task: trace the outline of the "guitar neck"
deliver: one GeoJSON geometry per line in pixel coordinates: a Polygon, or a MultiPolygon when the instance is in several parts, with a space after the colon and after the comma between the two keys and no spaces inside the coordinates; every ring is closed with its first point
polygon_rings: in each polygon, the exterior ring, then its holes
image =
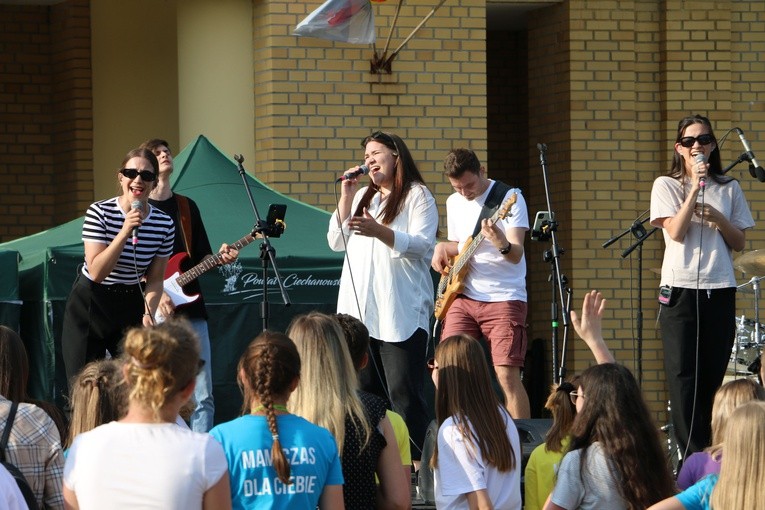
{"type": "MultiPolygon", "coordinates": [[[[219,253],[207,258],[189,270],[185,272],[176,279],[177,282],[181,287],[189,283],[208,271],[219,265],[222,259],[221,253],[219,253]]],[[[230,244],[230,246],[238,250],[239,250],[251,243],[257,238],[249,234],[234,243],[230,244]]]]}
{"type": "Polygon", "coordinates": [[[458,261],[454,264],[453,269],[454,273],[459,273],[462,269],[464,265],[468,263],[474,253],[484,238],[484,236],[480,231],[473,239],[468,247],[461,255],[458,261]]]}
{"type": "MultiPolygon", "coordinates": [[[[449,273],[459,273],[465,264],[469,262],[470,259],[478,247],[485,237],[480,230],[473,239],[470,244],[464,252],[460,254],[459,261],[458,259],[449,273]]],[[[492,223],[497,221],[502,213],[499,209],[489,218],[492,223]]]]}

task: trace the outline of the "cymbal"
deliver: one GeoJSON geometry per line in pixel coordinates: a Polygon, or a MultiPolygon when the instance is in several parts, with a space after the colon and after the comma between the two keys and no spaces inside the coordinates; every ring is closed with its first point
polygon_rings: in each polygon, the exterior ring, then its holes
{"type": "Polygon", "coordinates": [[[757,276],[765,276],[765,249],[760,249],[747,252],[737,257],[734,262],[734,268],[750,275],[757,276]]]}

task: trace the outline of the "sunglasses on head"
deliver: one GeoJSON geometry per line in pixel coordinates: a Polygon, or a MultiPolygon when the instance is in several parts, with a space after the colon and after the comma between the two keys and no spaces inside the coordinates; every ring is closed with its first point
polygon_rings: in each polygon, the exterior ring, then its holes
{"type": "Polygon", "coordinates": [[[154,172],[148,170],[144,170],[140,171],[136,169],[132,168],[124,168],[120,170],[121,174],[130,179],[134,179],[140,175],[140,176],[143,181],[150,182],[155,180],[156,176],[154,172]]]}
{"type": "Polygon", "coordinates": [[[378,130],[374,132],[370,135],[366,137],[362,140],[361,146],[365,147],[368,142],[373,140],[377,141],[382,140],[387,143],[384,145],[393,145],[396,154],[400,153],[396,142],[390,134],[378,130]]]}
{"type": "Polygon", "coordinates": [[[698,141],[700,145],[708,145],[714,142],[714,137],[710,134],[704,134],[697,137],[686,136],[688,137],[682,137],[679,141],[680,145],[686,148],[692,148],[696,141],[698,141]]]}

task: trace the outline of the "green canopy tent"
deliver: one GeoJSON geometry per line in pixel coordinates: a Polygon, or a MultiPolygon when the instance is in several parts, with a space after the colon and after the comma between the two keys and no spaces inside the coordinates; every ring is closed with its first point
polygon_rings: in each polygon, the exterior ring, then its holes
{"type": "Polygon", "coordinates": [[[18,253],[14,251],[8,251],[2,250],[0,253],[0,268],[2,268],[2,277],[0,277],[0,324],[7,326],[14,330],[18,330],[21,304],[19,298],[18,253]]]}
{"type": "MultiPolygon", "coordinates": [[[[83,217],[52,229],[0,245],[0,250],[16,250],[20,257],[19,269],[21,309],[21,333],[30,348],[31,368],[30,391],[36,398],[59,399],[67,387],[60,352],[60,335],[66,300],[83,259],[81,232],[83,217]]],[[[246,180],[263,220],[271,203],[286,204],[285,231],[281,237],[271,239],[278,268],[291,303],[289,307],[284,306],[273,269],[269,263],[267,282],[269,311],[268,329],[283,331],[293,316],[315,309],[327,312],[335,311],[343,254],[330,251],[326,241],[326,231],[330,216],[327,212],[292,199],[271,189],[254,177],[246,174],[246,180]]],[[[236,364],[243,349],[262,329],[263,278],[260,240],[240,250],[240,257],[234,264],[213,269],[199,277],[209,314],[217,422],[232,418],[239,410],[241,399],[235,379],[236,364]]],[[[250,233],[255,225],[255,219],[237,164],[202,135],[175,157],[175,171],[171,182],[173,190],[192,198],[201,210],[213,250],[225,242],[230,244],[250,233]]]]}

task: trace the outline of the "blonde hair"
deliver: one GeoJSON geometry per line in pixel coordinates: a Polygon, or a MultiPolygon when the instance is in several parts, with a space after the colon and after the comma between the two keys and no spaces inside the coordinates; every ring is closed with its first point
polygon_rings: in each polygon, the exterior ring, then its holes
{"type": "Polygon", "coordinates": [[[545,450],[552,452],[563,452],[563,441],[568,437],[576,415],[576,407],[571,400],[570,393],[577,390],[579,386],[579,376],[575,376],[571,381],[565,381],[559,385],[555,384],[551,385],[551,392],[545,404],[545,408],[551,412],[553,419],[553,423],[545,437],[545,450]]]}
{"type": "Polygon", "coordinates": [[[130,387],[129,400],[151,408],[154,412],[156,420],[160,421],[159,413],[168,401],[195,379],[199,368],[200,347],[198,338],[186,319],[174,318],[150,328],[133,328],[126,333],[124,349],[126,368],[126,381],[130,387]]]}
{"type": "Polygon", "coordinates": [[[765,485],[765,402],[751,401],[736,408],[728,419],[724,436],[725,452],[722,460],[719,478],[711,493],[711,508],[722,509],[765,509],[765,501],[762,496],[762,489],[765,485]]]}
{"type": "Polygon", "coordinates": [[[346,418],[350,418],[360,430],[363,446],[368,443],[372,432],[366,416],[365,410],[357,394],[358,388],[357,375],[339,323],[329,316],[318,312],[312,312],[294,318],[290,324],[287,333],[297,347],[302,364],[300,381],[288,404],[290,411],[305,418],[315,424],[328,429],[336,439],[340,455],[342,455],[346,431],[346,418]]]}
{"type": "Polygon", "coordinates": [[[70,397],[71,419],[68,435],[65,442],[65,448],[69,448],[77,435],[90,430],[102,424],[117,420],[124,416],[127,411],[127,388],[122,375],[122,364],[114,359],[103,359],[88,363],[75,378],[72,384],[70,397]]]}
{"type": "Polygon", "coordinates": [[[747,378],[742,378],[725,383],[715,393],[712,411],[711,425],[712,433],[712,445],[705,450],[712,456],[717,458],[721,455],[725,431],[728,418],[739,405],[754,400],[765,400],[765,388],[747,378]]]}

